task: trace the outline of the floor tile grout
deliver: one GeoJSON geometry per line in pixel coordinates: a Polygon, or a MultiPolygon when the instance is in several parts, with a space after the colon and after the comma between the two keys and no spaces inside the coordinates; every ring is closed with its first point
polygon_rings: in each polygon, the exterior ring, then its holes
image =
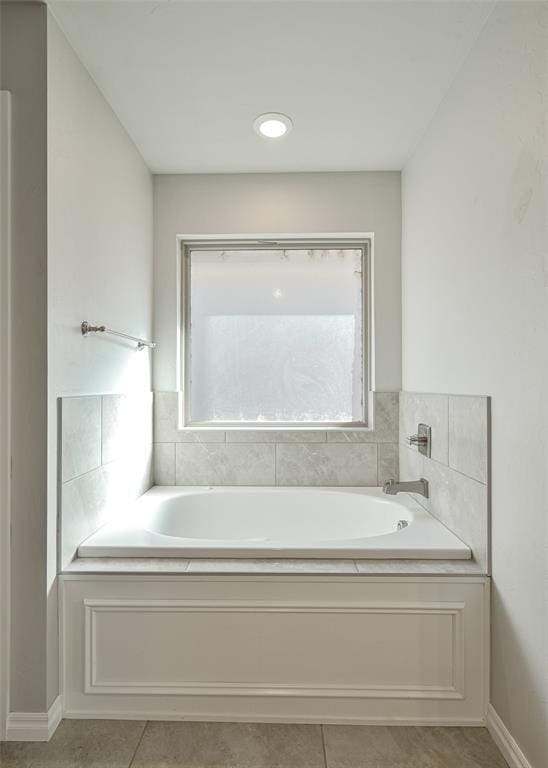
{"type": "Polygon", "coordinates": [[[325,768],[328,768],[327,759],[326,747],[325,740],[324,726],[325,725],[321,724],[320,729],[322,745],[324,764],[325,768]]]}
{"type": "Polygon", "coordinates": [[[127,768],[132,768],[133,764],[139,748],[143,739],[144,735],[150,721],[146,720],[145,721],[144,725],[136,746],[130,761],[127,768]]]}

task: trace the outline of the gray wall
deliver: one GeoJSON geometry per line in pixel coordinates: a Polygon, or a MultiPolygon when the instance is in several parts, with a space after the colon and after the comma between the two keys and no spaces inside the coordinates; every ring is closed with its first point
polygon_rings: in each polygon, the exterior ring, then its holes
{"type": "Polygon", "coordinates": [[[491,702],[534,768],[545,766],[548,752],[548,585],[547,470],[546,437],[548,426],[547,319],[546,138],[548,3],[498,3],[403,175],[403,389],[422,392],[492,395],[492,613],[491,702]]]}
{"type": "MultiPolygon", "coordinates": [[[[57,550],[57,518],[61,495],[57,468],[59,398],[68,395],[135,394],[146,402],[151,383],[151,350],[139,351],[134,343],[103,336],[82,338],[79,327],[82,320],[101,323],[139,337],[150,338],[152,334],[152,217],[153,211],[152,178],[137,149],[74,52],[51,13],[48,17],[48,304],[48,589],[55,590],[58,561],[57,550]]],[[[50,620],[48,704],[58,693],[57,656],[57,616],[51,615],[50,620]]],[[[110,475],[119,478],[112,458],[104,457],[110,475]]],[[[145,459],[142,487],[147,487],[145,459]]],[[[115,490],[110,482],[107,495],[115,490]]]]}
{"type": "Polygon", "coordinates": [[[46,37],[47,13],[45,5],[29,3],[3,3],[1,10],[1,42],[0,87],[12,92],[12,393],[11,612],[11,660],[10,707],[12,711],[44,711],[46,707],[47,671],[47,610],[56,616],[56,584],[48,592],[46,579],[47,419],[47,138],[46,67],[47,54],[46,37]]]}
{"type": "Polygon", "coordinates": [[[87,343],[78,335],[78,324],[84,319],[103,321],[138,335],[150,336],[152,323],[152,179],[138,152],[48,13],[44,3],[2,3],[0,88],[12,92],[12,396],[12,494],[10,711],[43,712],[52,704],[59,691],[56,540],[57,536],[56,401],[58,395],[150,390],[150,353],[139,354],[133,345],[87,343]]]}

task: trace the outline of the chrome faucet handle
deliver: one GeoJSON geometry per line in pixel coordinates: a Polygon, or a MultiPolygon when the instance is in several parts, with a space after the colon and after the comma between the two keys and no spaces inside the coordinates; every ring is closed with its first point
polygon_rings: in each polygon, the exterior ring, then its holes
{"type": "Polygon", "coordinates": [[[413,445],[423,445],[428,443],[429,439],[427,435],[417,434],[407,437],[408,444],[413,445]]]}
{"type": "Polygon", "coordinates": [[[430,457],[431,455],[431,427],[423,423],[419,423],[418,426],[417,433],[407,438],[407,443],[411,446],[415,446],[421,454],[430,457]]]}

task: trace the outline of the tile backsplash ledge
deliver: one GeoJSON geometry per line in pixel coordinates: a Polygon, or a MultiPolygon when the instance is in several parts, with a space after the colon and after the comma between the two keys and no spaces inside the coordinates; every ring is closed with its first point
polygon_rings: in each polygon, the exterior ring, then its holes
{"type": "Polygon", "coordinates": [[[179,396],[178,392],[156,392],[154,398],[154,482],[159,485],[192,485],[375,486],[390,478],[398,476],[398,392],[374,393],[374,429],[325,431],[319,430],[178,430],[179,396]]]}
{"type": "Polygon", "coordinates": [[[131,501],[143,494],[152,484],[152,392],[145,393],[93,395],[60,398],[60,433],[59,491],[60,497],[59,554],[59,568],[63,568],[74,558],[79,544],[131,501]]]}
{"type": "Polygon", "coordinates": [[[475,558],[485,572],[489,572],[490,559],[489,550],[490,499],[489,484],[490,398],[482,396],[466,396],[400,392],[400,438],[399,459],[401,480],[413,480],[424,476],[429,482],[429,499],[413,494],[416,500],[471,547],[475,558]],[[415,433],[420,422],[428,424],[432,429],[431,458],[421,455],[415,447],[409,447],[405,442],[407,437],[415,433]]]}
{"type": "Polygon", "coordinates": [[[403,392],[374,394],[374,430],[178,430],[179,395],[176,391],[138,394],[102,395],[61,398],[61,415],[59,479],[60,487],[60,568],[71,562],[80,543],[110,519],[118,510],[154,485],[329,486],[379,486],[392,477],[407,480],[425,477],[430,484],[430,498],[414,497],[472,548],[475,559],[485,572],[489,570],[489,398],[403,392]],[[429,459],[404,443],[406,437],[416,432],[419,421],[432,426],[432,453],[429,459]]]}

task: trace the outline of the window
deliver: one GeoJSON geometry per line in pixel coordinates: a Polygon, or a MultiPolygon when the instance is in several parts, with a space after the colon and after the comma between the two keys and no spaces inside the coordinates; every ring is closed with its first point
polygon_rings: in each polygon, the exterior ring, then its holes
{"type": "Polygon", "coordinates": [[[205,242],[183,244],[184,278],[184,426],[246,427],[367,426],[367,292],[368,241],[333,242],[219,243],[205,242]]]}

